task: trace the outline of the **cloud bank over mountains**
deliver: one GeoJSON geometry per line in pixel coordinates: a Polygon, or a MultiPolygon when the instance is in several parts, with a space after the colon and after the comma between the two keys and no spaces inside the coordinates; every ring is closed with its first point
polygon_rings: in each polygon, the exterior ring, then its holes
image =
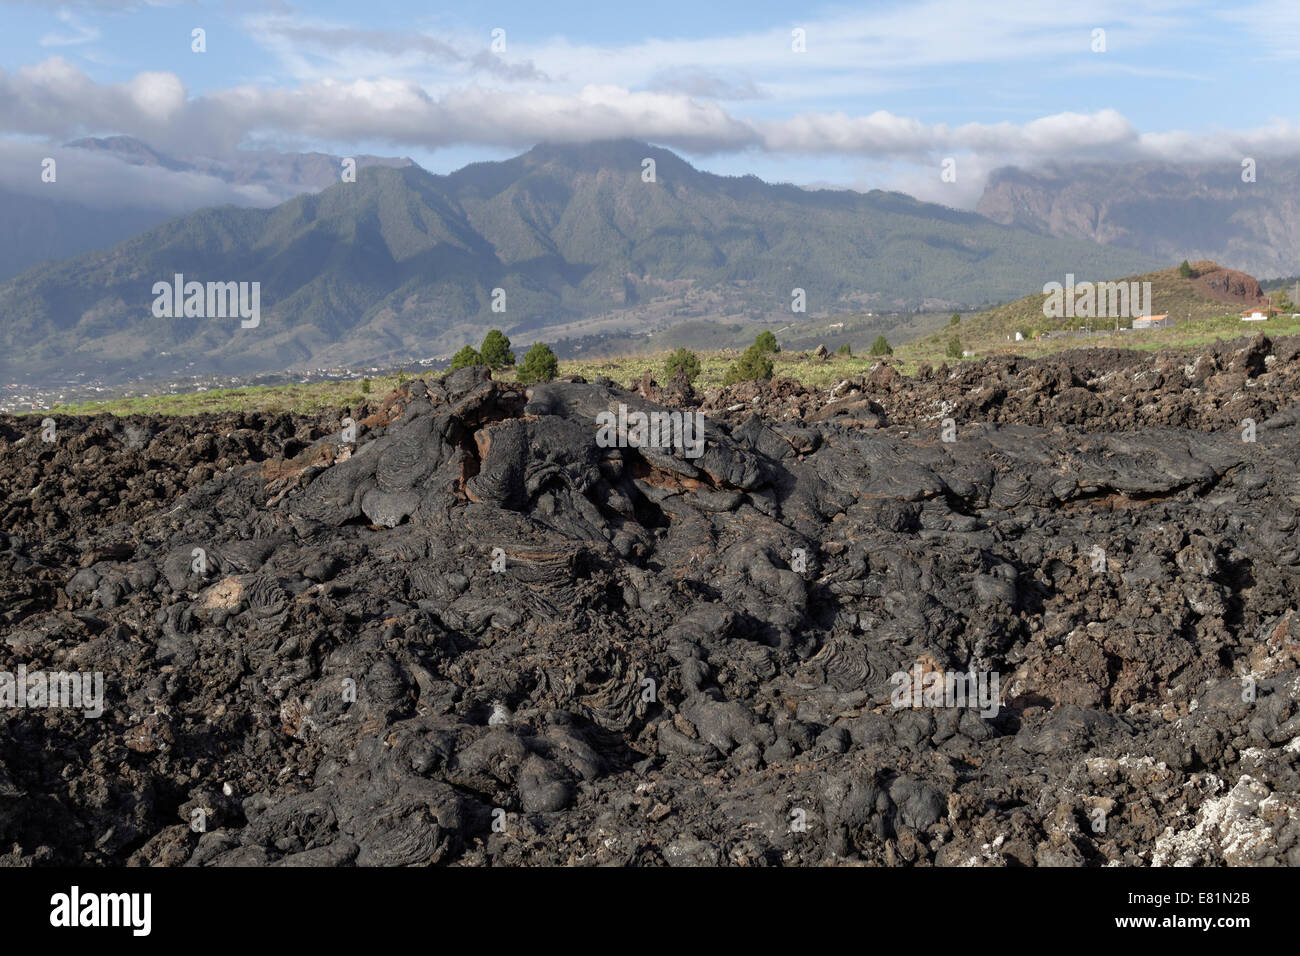
{"type": "MultiPolygon", "coordinates": [[[[555,15],[487,10],[473,23],[378,0],[350,21],[283,2],[227,5],[81,0],[36,18],[33,5],[5,1],[5,7],[30,13],[28,54],[0,68],[0,136],[60,143],[81,136],[129,135],[176,156],[224,157],[253,146],[294,151],[413,153],[419,162],[445,151],[497,159],[541,142],[572,143],[627,137],[653,142],[707,161],[719,172],[740,172],[752,160],[762,176],[862,188],[902,188],[930,201],[973,209],[990,172],[1001,166],[1101,160],[1220,163],[1300,153],[1300,125],[1282,90],[1300,62],[1300,10],[1294,3],[1260,0],[1220,11],[1201,3],[1099,1],[1091,4],[1010,0],[991,9],[955,0],[873,4],[868,10],[811,7],[786,24],[759,12],[692,11],[692,35],[673,28],[683,11],[669,0],[660,14],[602,30],[555,15]],[[107,53],[127,29],[160,39],[155,56],[126,58],[107,53]],[[212,27],[211,48],[200,56],[188,50],[190,20],[212,27]],[[1241,93],[1235,110],[1197,103],[1209,91],[1222,98],[1226,76],[1241,93]],[[1247,45],[1259,70],[1252,80],[1215,43],[1234,50],[1247,45]],[[940,166],[950,158],[957,162],[956,182],[940,179],[940,166]]],[[[261,202],[268,198],[239,195],[232,201],[261,202]]]]}
{"type": "Polygon", "coordinates": [[[418,147],[430,150],[463,145],[515,149],[541,142],[577,142],[626,137],[644,139],[698,154],[755,150],[775,153],[852,155],[864,158],[939,162],[949,154],[973,154],[983,167],[995,162],[1072,159],[1234,161],[1243,156],[1292,154],[1300,150],[1300,125],[1284,118],[1254,129],[1143,133],[1117,110],[1107,108],[1088,113],[1065,111],[1020,122],[946,124],[926,122],[880,109],[867,115],[809,112],[778,119],[746,119],[732,114],[721,103],[684,92],[632,90],[615,85],[589,84],[573,92],[498,89],[475,83],[434,94],[413,80],[389,77],[312,81],[292,87],[237,86],[192,96],[179,76],[168,72],[140,72],[125,83],[98,83],[62,56],[12,71],[0,71],[0,128],[11,133],[60,139],[110,133],[129,135],[179,155],[226,156],[248,142],[277,136],[333,143],[386,143],[397,149],[418,147]]]}

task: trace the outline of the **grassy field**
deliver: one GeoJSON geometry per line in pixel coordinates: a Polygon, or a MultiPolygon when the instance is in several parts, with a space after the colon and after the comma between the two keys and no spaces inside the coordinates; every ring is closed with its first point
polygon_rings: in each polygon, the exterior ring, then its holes
{"type": "MultiPolygon", "coordinates": [[[[830,387],[847,377],[867,371],[880,360],[865,355],[846,357],[833,354],[823,361],[805,352],[783,351],[770,356],[774,365],[774,376],[792,378],[814,387],[830,387]]],[[[603,375],[625,385],[641,379],[647,371],[660,383],[667,381],[664,364],[669,352],[648,356],[616,357],[592,360],[560,361],[559,366],[560,375],[580,375],[590,380],[603,375]]],[[[702,370],[694,385],[698,390],[721,386],[727,369],[741,357],[738,350],[697,352],[702,370]]],[[[513,372],[507,371],[495,376],[504,381],[514,380],[513,372]]]]}
{"type": "MultiPolygon", "coordinates": [[[[368,397],[362,390],[362,380],[269,387],[245,387],[192,394],[137,397],[59,407],[38,414],[186,415],[225,411],[296,412],[305,413],[360,404],[365,398],[379,399],[399,384],[398,374],[372,376],[368,397]]],[[[1065,350],[1093,347],[1147,350],[1197,348],[1217,340],[1240,338],[1262,331],[1273,337],[1300,333],[1300,318],[1278,317],[1262,323],[1242,323],[1236,316],[1198,320],[1172,328],[1009,342],[991,337],[970,337],[965,327],[955,330],[962,338],[963,346],[974,353],[972,360],[997,355],[1037,357],[1065,350]]],[[[845,378],[865,373],[880,360],[866,355],[847,357],[832,354],[823,361],[806,352],[783,351],[773,356],[775,376],[792,378],[812,387],[829,388],[845,378]]],[[[627,386],[648,372],[660,382],[665,381],[664,362],[668,352],[657,355],[559,361],[560,375],[581,375],[589,381],[603,375],[627,386]]],[[[949,331],[935,339],[931,337],[897,347],[891,361],[903,375],[913,374],[921,363],[955,362],[943,353],[949,331]]],[[[695,384],[698,389],[720,386],[727,369],[739,356],[735,350],[699,353],[701,373],[695,384]]],[[[499,381],[514,381],[513,369],[503,369],[494,374],[499,381]]],[[[412,378],[439,373],[409,373],[412,378]]]]}
{"type": "Polygon", "coordinates": [[[253,386],[225,389],[214,389],[199,393],[175,394],[121,398],[75,405],[61,406],[45,411],[22,413],[43,415],[56,414],[87,415],[106,413],[117,415],[147,414],[156,415],[193,415],[207,412],[256,411],[269,413],[292,412],[306,413],[360,403],[364,399],[381,397],[398,385],[398,374],[373,376],[369,397],[362,393],[362,379],[279,386],[253,386]]]}
{"type": "MultiPolygon", "coordinates": [[[[891,360],[903,375],[912,375],[921,364],[963,361],[946,355],[949,341],[955,334],[972,359],[1003,355],[1039,357],[1059,351],[1092,347],[1146,350],[1198,348],[1215,341],[1235,339],[1263,332],[1273,337],[1300,333],[1300,318],[1279,315],[1265,322],[1242,323],[1237,308],[1202,295],[1173,269],[1134,278],[1153,282],[1153,312],[1169,314],[1180,321],[1171,328],[1136,331],[1127,330],[1036,338],[1039,332],[1079,325],[1080,319],[1044,319],[1042,294],[1002,305],[897,346],[891,360]],[[1031,337],[1014,342],[1015,331],[1027,332],[1031,337]]],[[[401,381],[398,371],[370,378],[283,386],[253,386],[186,394],[123,398],[55,408],[52,413],[86,415],[102,413],[176,415],[231,411],[290,412],[311,413],[324,409],[356,406],[367,398],[380,399],[401,381]]],[[[862,351],[850,358],[833,353],[826,360],[788,347],[772,356],[775,376],[792,378],[812,387],[824,388],[870,369],[879,361],[862,351]]],[[[627,386],[648,373],[661,382],[667,380],[663,365],[669,351],[592,359],[561,359],[559,375],[581,375],[589,381],[603,375],[627,386]]],[[[720,386],[728,367],[739,358],[739,349],[697,350],[702,370],[695,387],[704,389],[720,386]]],[[[495,374],[500,381],[514,381],[514,369],[506,368],[495,374]]],[[[806,328],[795,344],[809,348],[806,328]]],[[[844,324],[826,327],[826,333],[847,331],[844,324]]],[[[404,374],[414,377],[438,374],[423,370],[404,374]]]]}
{"type": "MultiPolygon", "coordinates": [[[[81,415],[110,414],[191,415],[209,412],[243,411],[312,413],[323,409],[357,405],[366,399],[380,399],[400,383],[398,373],[371,376],[369,394],[362,393],[363,379],[297,385],[247,387],[211,390],[201,393],[131,397],[56,407],[52,409],[18,414],[48,415],[53,414],[81,415]]],[[[824,361],[805,353],[782,352],[772,356],[775,376],[793,378],[814,387],[829,387],[850,376],[865,373],[879,361],[864,355],[848,358],[834,354],[824,361]]],[[[612,357],[595,360],[560,360],[559,375],[581,375],[589,381],[604,375],[626,386],[638,380],[648,371],[659,382],[667,381],[663,364],[669,352],[651,356],[612,357]]],[[[720,386],[727,369],[740,355],[734,350],[699,353],[701,373],[695,384],[698,390],[720,386]]],[[[497,381],[512,382],[516,376],[512,367],[494,372],[497,381]]],[[[407,378],[432,377],[440,372],[405,373],[407,378]]],[[[916,365],[902,362],[900,371],[914,371],[916,365]]]]}
{"type": "Polygon", "coordinates": [[[1272,337],[1300,334],[1300,318],[1276,316],[1265,322],[1242,322],[1238,314],[1197,319],[1164,329],[1099,332],[1084,336],[1064,336],[1013,341],[993,330],[975,325],[975,320],[899,347],[895,351],[896,356],[914,366],[924,362],[935,363],[954,360],[946,355],[947,342],[952,335],[957,335],[964,350],[973,351],[975,359],[996,355],[1018,355],[1036,357],[1068,349],[1095,347],[1132,349],[1152,351],[1168,348],[1198,348],[1215,341],[1250,336],[1262,331],[1272,337]]]}
{"type": "MultiPolygon", "coordinates": [[[[1007,353],[1034,357],[1069,348],[1092,347],[1119,347],[1146,350],[1199,347],[1216,340],[1235,338],[1262,330],[1273,336],[1300,333],[1300,320],[1283,314],[1261,323],[1241,323],[1242,304],[1209,291],[1201,277],[1220,272],[1213,262],[1197,262],[1193,275],[1184,278],[1176,268],[1123,278],[1120,283],[1151,283],[1151,314],[1167,315],[1176,323],[1172,328],[1135,331],[1128,329],[1114,330],[1115,319],[1050,318],[1044,315],[1045,294],[1035,294],[993,308],[909,342],[895,352],[915,363],[947,361],[949,339],[956,335],[963,350],[973,352],[976,358],[1007,353]],[[1085,335],[1065,335],[1040,338],[1040,333],[1075,329],[1087,324],[1100,331],[1085,335]],[[1016,332],[1025,338],[1015,342],[1016,332]]],[[[1129,318],[1117,320],[1121,326],[1131,325],[1129,318]]]]}

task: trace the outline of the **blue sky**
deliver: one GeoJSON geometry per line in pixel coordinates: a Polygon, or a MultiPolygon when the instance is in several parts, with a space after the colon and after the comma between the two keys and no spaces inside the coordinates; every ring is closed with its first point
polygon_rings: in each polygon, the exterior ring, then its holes
{"type": "Polygon", "coordinates": [[[77,135],[128,133],[171,151],[216,153],[241,146],[408,155],[439,173],[475,160],[513,155],[541,138],[578,139],[632,135],[678,150],[704,169],[807,184],[899,188],[948,205],[970,206],[991,168],[1069,160],[1161,159],[1237,163],[1241,156],[1300,152],[1295,90],[1300,89],[1300,0],[1212,3],[919,0],[855,4],[729,3],[579,3],[215,2],[203,3],[91,0],[63,4],[0,1],[0,136],[63,142],[77,135]],[[958,183],[942,183],[939,166],[948,156],[957,159],[958,183]],[[191,52],[192,28],[206,29],[207,52],[191,52]],[[494,28],[505,29],[505,52],[489,49],[494,28]],[[806,52],[791,50],[794,28],[806,30],[806,52]],[[1105,51],[1093,51],[1096,29],[1105,30],[1105,51]]]}

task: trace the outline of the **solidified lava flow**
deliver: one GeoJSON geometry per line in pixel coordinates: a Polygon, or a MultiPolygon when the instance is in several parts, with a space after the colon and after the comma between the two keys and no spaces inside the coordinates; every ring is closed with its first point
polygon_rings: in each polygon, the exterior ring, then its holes
{"type": "Polygon", "coordinates": [[[637,864],[805,865],[852,861],[904,865],[1300,864],[1300,622],[1296,602],[1300,492],[1300,342],[1259,337],[1188,356],[1095,350],[1032,360],[991,359],[899,377],[887,364],[827,391],[780,380],[694,396],[689,387],[559,381],[527,387],[495,382],[484,367],[406,383],[345,430],[338,416],[224,414],[185,418],[56,418],[57,440],[42,441],[38,418],[1,418],[0,671],[103,675],[103,714],[31,704],[0,706],[0,849],[9,863],[188,865],[637,864]],[[598,444],[596,417],[621,405],[633,411],[688,409],[705,415],[704,453],[598,444]]]}

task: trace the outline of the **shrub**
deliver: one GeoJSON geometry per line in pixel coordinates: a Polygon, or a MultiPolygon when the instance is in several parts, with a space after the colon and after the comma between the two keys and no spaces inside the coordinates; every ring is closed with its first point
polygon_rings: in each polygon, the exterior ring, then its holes
{"type": "Polygon", "coordinates": [[[961,359],[963,355],[963,349],[959,337],[955,335],[949,339],[947,344],[946,355],[951,358],[961,359]]]}
{"type": "Polygon", "coordinates": [[[370,378],[367,377],[362,379],[361,386],[361,392],[364,394],[370,394],[372,387],[372,383],[370,378]]]}
{"type": "Polygon", "coordinates": [[[873,343],[870,349],[870,355],[875,356],[884,356],[893,354],[892,348],[888,343],[884,335],[880,334],[873,343]]]}
{"type": "Polygon", "coordinates": [[[479,352],[469,345],[466,345],[453,356],[450,367],[452,370],[468,366],[485,364],[479,352]]]}
{"type": "Polygon", "coordinates": [[[773,372],[773,363],[757,343],[745,350],[738,362],[733,364],[724,375],[723,385],[731,385],[742,381],[763,380],[771,379],[773,372]]]}
{"type": "Polygon", "coordinates": [[[1192,278],[1194,274],[1192,268],[1187,260],[1183,260],[1178,269],[1180,277],[1185,278],[1192,278]]]}
{"type": "Polygon", "coordinates": [[[558,360],[550,347],[542,343],[538,343],[532,346],[517,370],[517,381],[525,384],[530,383],[552,381],[558,373],[558,360]]]}
{"type": "Polygon", "coordinates": [[[951,317],[949,323],[948,322],[949,327],[960,326],[961,318],[960,314],[955,312],[951,317]]]}
{"type": "Polygon", "coordinates": [[[846,357],[851,357],[852,353],[850,343],[845,343],[838,347],[835,353],[846,357]]]}
{"type": "Polygon", "coordinates": [[[780,351],[775,335],[770,331],[762,331],[756,337],[754,345],[761,353],[775,353],[780,351]]]}
{"type": "Polygon", "coordinates": [[[503,332],[497,329],[492,329],[486,335],[480,348],[482,363],[494,368],[515,364],[515,357],[510,348],[510,342],[503,332]]]}
{"type": "Polygon", "coordinates": [[[668,378],[672,379],[679,369],[683,371],[688,381],[693,383],[700,373],[701,368],[698,356],[693,352],[683,347],[677,350],[669,356],[665,363],[665,371],[668,378]]]}

